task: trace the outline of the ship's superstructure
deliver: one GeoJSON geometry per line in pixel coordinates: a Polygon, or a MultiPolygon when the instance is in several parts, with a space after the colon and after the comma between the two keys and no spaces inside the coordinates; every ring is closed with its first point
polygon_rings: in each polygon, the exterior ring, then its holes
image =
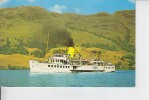
{"type": "Polygon", "coordinates": [[[71,60],[70,55],[62,54],[54,54],[54,56],[50,58],[46,61],[42,62],[34,60],[29,60],[30,70],[32,72],[48,72],[52,73],[59,72],[114,72],[115,70],[115,65],[114,65],[111,63],[106,63],[103,61],[91,59],[91,60],[84,59],[86,60],[76,59],[78,60],[74,59],[72,59],[71,60]]]}

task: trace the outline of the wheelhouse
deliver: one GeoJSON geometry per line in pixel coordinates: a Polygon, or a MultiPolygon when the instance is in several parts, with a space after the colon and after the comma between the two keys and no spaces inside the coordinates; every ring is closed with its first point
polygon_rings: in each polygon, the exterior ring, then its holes
{"type": "Polygon", "coordinates": [[[67,55],[58,54],[54,54],[54,57],[50,58],[49,59],[49,63],[62,64],[67,64],[68,62],[66,56],[67,55]]]}

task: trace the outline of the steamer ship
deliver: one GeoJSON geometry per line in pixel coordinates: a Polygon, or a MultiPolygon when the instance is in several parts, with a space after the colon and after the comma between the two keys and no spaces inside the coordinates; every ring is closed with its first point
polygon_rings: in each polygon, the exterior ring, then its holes
{"type": "MultiPolygon", "coordinates": [[[[73,53],[71,52],[69,54],[69,52],[66,54],[54,54],[54,56],[49,58],[48,60],[41,62],[42,61],[33,60],[29,60],[30,70],[30,72],[35,73],[63,73],[80,72],[114,72],[115,70],[115,65],[111,63],[106,63],[105,61],[92,59],[88,60],[89,59],[81,59],[81,57],[80,53],[78,59],[74,59],[70,56],[73,56],[74,52],[73,53]]],[[[73,48],[69,48],[72,50],[68,50],[71,51],[75,51],[71,49],[73,48]]]]}

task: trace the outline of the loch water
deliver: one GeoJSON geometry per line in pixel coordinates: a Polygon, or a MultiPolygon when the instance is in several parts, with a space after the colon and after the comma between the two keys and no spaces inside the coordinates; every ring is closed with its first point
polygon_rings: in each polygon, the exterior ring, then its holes
{"type": "Polygon", "coordinates": [[[118,70],[114,72],[109,73],[95,72],[90,72],[72,73],[30,73],[30,70],[0,70],[0,86],[15,87],[134,87],[135,85],[135,70],[118,70]]]}

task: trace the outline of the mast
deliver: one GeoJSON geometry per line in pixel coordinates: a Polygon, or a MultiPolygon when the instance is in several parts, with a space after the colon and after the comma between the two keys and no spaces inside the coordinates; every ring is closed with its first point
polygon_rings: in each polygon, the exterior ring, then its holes
{"type": "Polygon", "coordinates": [[[46,51],[46,55],[48,53],[49,45],[49,31],[48,34],[47,42],[46,51]]]}
{"type": "Polygon", "coordinates": [[[99,51],[97,52],[98,56],[98,60],[100,60],[100,57],[101,51],[99,51]]]}

